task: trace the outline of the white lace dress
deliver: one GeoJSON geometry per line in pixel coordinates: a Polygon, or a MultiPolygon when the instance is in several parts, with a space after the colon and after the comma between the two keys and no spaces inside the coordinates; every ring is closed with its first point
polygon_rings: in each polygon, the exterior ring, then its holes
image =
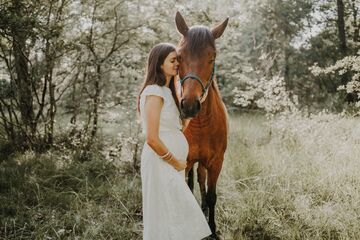
{"type": "MultiPolygon", "coordinates": [[[[141,157],[141,168],[143,219],[143,240],[199,240],[210,235],[211,231],[200,207],[185,181],[185,171],[179,172],[163,160],[145,143],[143,149],[141,157]]],[[[141,94],[140,99],[140,110],[143,132],[146,136],[146,119],[143,113],[146,96],[151,95],[161,96],[164,100],[164,104],[161,111],[159,131],[159,137],[169,150],[179,159],[186,160],[188,152],[188,144],[186,138],[180,130],[181,126],[179,118],[179,113],[169,88],[165,86],[161,87],[157,85],[148,85],[141,94]]]]}

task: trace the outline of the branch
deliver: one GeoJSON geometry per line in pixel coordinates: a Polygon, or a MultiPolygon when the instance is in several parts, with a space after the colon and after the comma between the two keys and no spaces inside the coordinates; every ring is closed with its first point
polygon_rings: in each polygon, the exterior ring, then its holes
{"type": "Polygon", "coordinates": [[[86,81],[87,74],[86,71],[86,67],[85,67],[83,75],[83,84],[81,84],[82,89],[84,90],[89,97],[93,99],[94,98],[94,94],[93,96],[86,87],[86,85],[84,84],[86,81]]]}
{"type": "Polygon", "coordinates": [[[111,58],[111,55],[124,45],[130,41],[130,38],[126,40],[121,43],[117,46],[115,48],[115,41],[112,48],[106,56],[106,57],[102,59],[101,63],[102,63],[108,59],[110,56],[111,58]]]}
{"type": "Polygon", "coordinates": [[[2,120],[7,122],[7,123],[20,129],[25,132],[21,125],[20,124],[16,124],[9,121],[6,117],[2,116],[0,116],[0,120],[1,118],[2,120]]]}
{"type": "MultiPolygon", "coordinates": [[[[9,128],[7,124],[7,121],[5,120],[2,121],[4,122],[2,124],[4,129],[5,129],[7,136],[8,136],[10,135],[9,128]]],[[[6,119],[6,117],[1,104],[0,105],[0,111],[2,118],[3,119],[6,119]]]]}
{"type": "MultiPolygon", "coordinates": [[[[77,66],[74,64],[74,65],[70,71],[63,79],[59,81],[57,85],[61,85],[64,81],[65,83],[66,78],[70,75],[71,75],[71,74],[77,66]]],[[[76,61],[78,61],[81,57],[80,55],[76,61]]]]}
{"type": "Polygon", "coordinates": [[[62,96],[66,91],[68,88],[72,86],[72,83],[73,85],[75,81],[77,79],[80,73],[80,68],[76,74],[75,73],[74,79],[76,79],[72,81],[70,81],[70,82],[63,90],[59,95],[59,97],[55,99],[55,102],[57,102],[62,96]]]}
{"type": "MultiPolygon", "coordinates": [[[[39,119],[41,114],[42,115],[43,115],[43,111],[45,104],[45,98],[46,94],[47,86],[48,81],[45,78],[45,80],[42,93],[42,96],[41,103],[37,95],[36,91],[36,89],[34,89],[35,94],[40,107],[36,115],[35,119],[36,123],[39,119]]],[[[32,85],[34,85],[33,83],[32,85]]]]}
{"type": "Polygon", "coordinates": [[[93,29],[95,21],[95,15],[97,7],[97,5],[95,1],[92,15],[92,17],[90,30],[89,43],[85,46],[87,46],[94,56],[97,62],[98,57],[95,51],[93,44],[93,29]]]}
{"type": "MultiPolygon", "coordinates": [[[[3,44],[0,44],[1,52],[2,50],[3,55],[0,55],[0,59],[1,58],[4,60],[8,70],[9,74],[11,80],[14,80],[14,77],[12,73],[11,60],[11,58],[8,58],[6,57],[6,53],[3,44]]],[[[11,55],[9,56],[11,57],[11,55]]]]}
{"type": "Polygon", "coordinates": [[[35,84],[35,82],[33,76],[35,75],[33,71],[34,71],[34,68],[31,68],[31,74],[32,72],[31,77],[31,85],[32,89],[35,94],[36,99],[38,104],[41,105],[41,104],[37,91],[35,84]]]}
{"type": "MultiPolygon", "coordinates": [[[[11,108],[12,114],[13,114],[17,124],[20,124],[20,122],[16,113],[14,109],[15,108],[11,108]]],[[[12,106],[12,98],[10,101],[10,102],[12,106]]]]}

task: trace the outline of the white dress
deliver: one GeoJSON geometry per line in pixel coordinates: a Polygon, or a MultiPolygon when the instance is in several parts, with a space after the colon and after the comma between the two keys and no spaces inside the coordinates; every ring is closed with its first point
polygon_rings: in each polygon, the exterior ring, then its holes
{"type": "MultiPolygon", "coordinates": [[[[185,182],[185,171],[178,171],[169,164],[163,160],[145,143],[143,149],[141,157],[142,204],[143,208],[143,240],[199,240],[210,235],[211,231],[200,207],[194,196],[185,182]]],[[[159,131],[159,137],[172,154],[177,158],[182,160],[186,160],[189,148],[187,141],[181,130],[181,125],[179,117],[179,113],[169,88],[165,86],[152,85],[148,85],[143,91],[140,97],[140,114],[144,134],[146,135],[146,120],[144,116],[144,108],[146,96],[151,95],[160,96],[165,100],[161,111],[159,131]]]]}

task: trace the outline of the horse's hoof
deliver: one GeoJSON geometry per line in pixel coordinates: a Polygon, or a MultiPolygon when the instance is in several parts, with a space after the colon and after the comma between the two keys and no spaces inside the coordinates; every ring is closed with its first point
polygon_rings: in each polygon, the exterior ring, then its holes
{"type": "Polygon", "coordinates": [[[211,235],[205,238],[204,240],[221,240],[217,234],[211,234],[211,235]]]}

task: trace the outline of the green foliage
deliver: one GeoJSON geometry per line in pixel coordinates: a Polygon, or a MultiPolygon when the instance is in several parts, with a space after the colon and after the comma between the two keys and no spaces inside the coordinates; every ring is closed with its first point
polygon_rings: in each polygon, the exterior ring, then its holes
{"type": "Polygon", "coordinates": [[[17,33],[20,37],[26,38],[30,36],[34,36],[34,32],[33,29],[39,22],[38,16],[36,11],[25,12],[24,9],[33,9],[37,7],[37,3],[30,1],[22,0],[17,1],[8,1],[0,3],[0,35],[4,35],[13,33],[17,33]]]}
{"type": "MultiPolygon", "coordinates": [[[[322,68],[333,64],[343,56],[339,51],[339,44],[336,21],[336,4],[332,1],[301,1],[270,0],[266,1],[243,1],[240,9],[236,4],[231,10],[236,13],[230,20],[229,28],[220,43],[224,42],[223,53],[219,55],[220,61],[219,79],[227,105],[231,104],[232,90],[236,87],[244,92],[252,86],[251,81],[256,82],[260,79],[264,79],[264,84],[268,84],[274,76],[284,77],[286,89],[298,97],[300,107],[312,111],[318,111],[325,108],[340,112],[343,108],[345,101],[344,94],[338,93],[337,88],[343,80],[343,76],[336,75],[318,76],[314,77],[309,68],[317,62],[322,68]]],[[[348,36],[348,53],[357,52],[359,44],[353,41],[356,30],[354,15],[358,6],[351,1],[345,1],[346,19],[346,29],[348,36]]],[[[248,108],[254,106],[248,104],[248,108]]]]}
{"type": "MultiPolygon", "coordinates": [[[[321,67],[326,67],[335,63],[339,58],[337,30],[335,22],[336,5],[333,1],[286,0],[246,1],[224,0],[216,3],[207,0],[200,3],[187,1],[165,2],[145,0],[137,1],[67,1],[35,2],[23,1],[7,1],[0,4],[0,34],[7,37],[1,38],[1,67],[7,66],[5,60],[12,58],[11,45],[11,32],[23,34],[26,41],[26,52],[28,56],[29,75],[38,95],[33,97],[35,109],[41,109],[41,95],[45,87],[44,82],[46,77],[52,76],[57,109],[55,118],[60,119],[59,113],[72,114],[74,122],[79,114],[90,119],[84,128],[90,125],[94,107],[94,97],[98,97],[99,121],[104,121],[107,112],[119,109],[121,117],[135,118],[136,99],[139,87],[143,79],[147,54],[152,46],[159,42],[171,42],[176,44],[180,38],[174,26],[175,9],[181,11],[190,25],[204,25],[212,27],[226,18],[230,17],[229,25],[221,38],[217,40],[217,78],[224,100],[229,107],[239,108],[234,102],[234,88],[251,92],[252,82],[263,81],[263,85],[270,84],[272,78],[278,76],[284,79],[286,90],[293,96],[298,96],[299,107],[313,111],[324,108],[339,111],[344,107],[343,94],[336,91],[342,79],[340,75],[313,76],[308,68],[317,63],[321,67]],[[20,15],[16,9],[16,3],[25,11],[20,15]],[[95,79],[99,84],[97,93],[95,79]],[[313,28],[317,29],[317,33],[312,33],[313,28]],[[304,39],[303,44],[298,43],[304,39]]],[[[356,7],[353,0],[345,0],[345,21],[348,38],[349,53],[355,53],[359,46],[356,40],[356,25],[354,18],[356,7]]],[[[47,132],[48,114],[40,114],[39,123],[47,132]]],[[[15,76],[11,67],[1,69],[3,75],[10,79],[15,76]]],[[[10,94],[9,89],[5,85],[1,87],[3,94],[10,94]]],[[[43,103],[48,103],[50,100],[46,91],[43,103]]],[[[251,104],[245,108],[253,108],[258,106],[251,104]]],[[[44,110],[50,106],[46,104],[44,110]]]]}
{"type": "Polygon", "coordinates": [[[316,64],[310,68],[312,72],[315,76],[323,75],[321,74],[328,75],[335,75],[342,76],[348,73],[352,73],[352,79],[344,85],[339,85],[338,90],[345,90],[346,94],[352,94],[357,97],[355,97],[354,106],[359,112],[360,103],[359,99],[360,99],[360,56],[348,56],[338,61],[333,65],[329,66],[325,68],[321,68],[316,64]]]}
{"type": "Polygon", "coordinates": [[[121,171],[125,166],[115,166],[105,159],[103,155],[98,153],[102,150],[98,148],[91,153],[91,158],[86,161],[78,161],[70,149],[53,150],[43,154],[38,154],[30,151],[16,156],[6,161],[1,162],[0,169],[0,198],[0,239],[42,239],[46,238],[75,239],[123,239],[140,239],[141,232],[139,222],[141,218],[141,202],[132,200],[141,198],[140,191],[140,182],[138,178],[121,171]]]}
{"type": "Polygon", "coordinates": [[[16,89],[13,88],[8,81],[4,79],[0,79],[0,98],[2,99],[6,99],[10,98],[10,97],[15,95],[15,93],[16,89]]]}

